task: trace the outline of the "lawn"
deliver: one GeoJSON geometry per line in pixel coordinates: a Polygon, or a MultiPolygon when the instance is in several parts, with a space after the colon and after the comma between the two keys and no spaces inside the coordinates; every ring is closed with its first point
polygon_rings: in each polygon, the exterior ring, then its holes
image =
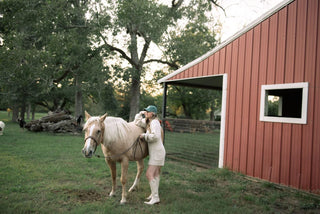
{"type": "Polygon", "coordinates": [[[166,131],[165,136],[165,144],[167,152],[168,157],[186,161],[208,168],[214,168],[218,167],[219,155],[219,150],[220,134],[218,130],[211,133],[182,133],[166,131]]]}
{"type": "MultiPolygon", "coordinates": [[[[20,129],[17,123],[9,122],[6,112],[0,112],[0,120],[5,121],[6,125],[4,136],[0,136],[0,213],[202,213],[320,213],[320,196],[312,195],[304,192],[249,178],[240,174],[231,172],[225,169],[203,169],[187,163],[167,159],[166,164],[163,168],[160,184],[160,192],[161,204],[153,206],[144,205],[144,200],[150,193],[149,186],[144,174],[138,191],[128,194],[127,205],[120,205],[121,193],[120,183],[118,175],[118,185],[117,196],[111,198],[107,196],[111,188],[110,172],[103,159],[96,158],[86,159],[82,156],[83,139],[82,135],[76,136],[46,133],[34,133],[20,129]]],[[[136,163],[131,163],[129,167],[129,174],[128,189],[133,182],[136,171],[136,163]]],[[[101,148],[96,151],[101,155],[101,148]]],[[[118,166],[118,174],[120,174],[119,165],[118,166]]]]}

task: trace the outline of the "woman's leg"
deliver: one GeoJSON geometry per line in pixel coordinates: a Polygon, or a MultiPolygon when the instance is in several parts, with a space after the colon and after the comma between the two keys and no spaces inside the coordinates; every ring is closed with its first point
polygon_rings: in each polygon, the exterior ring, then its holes
{"type": "Polygon", "coordinates": [[[155,166],[149,165],[147,170],[146,175],[150,185],[151,193],[151,200],[148,202],[144,202],[147,204],[152,205],[160,202],[158,191],[160,178],[160,166],[155,166]]]}
{"type": "Polygon", "coordinates": [[[149,165],[146,172],[146,176],[149,182],[151,181],[160,174],[160,166],[149,165]]]}
{"type": "MultiPolygon", "coordinates": [[[[151,166],[150,170],[148,166],[148,168],[146,174],[147,178],[149,182],[153,180],[154,178],[159,183],[160,180],[161,166],[151,166]],[[154,168],[155,167],[157,168],[154,168]]],[[[145,199],[150,200],[151,200],[152,196],[152,193],[145,199]]]]}

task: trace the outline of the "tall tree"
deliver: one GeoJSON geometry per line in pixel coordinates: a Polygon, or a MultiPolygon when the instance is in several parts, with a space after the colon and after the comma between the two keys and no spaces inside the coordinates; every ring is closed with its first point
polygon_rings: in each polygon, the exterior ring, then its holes
{"type": "Polygon", "coordinates": [[[0,84],[4,90],[3,97],[9,100],[14,112],[13,120],[16,120],[18,108],[21,108],[21,117],[23,118],[27,103],[33,98],[39,95],[39,91],[43,91],[48,82],[45,74],[47,70],[45,67],[45,61],[47,58],[47,54],[42,48],[41,33],[38,31],[37,26],[34,20],[38,18],[42,17],[43,13],[36,13],[41,6],[41,2],[14,0],[12,1],[0,1],[0,8],[1,17],[0,28],[0,33],[2,41],[0,53],[1,62],[0,69],[0,84]]]}
{"type": "Polygon", "coordinates": [[[67,102],[76,103],[75,112],[76,116],[82,114],[82,100],[83,94],[89,94],[96,90],[103,87],[103,83],[108,77],[108,72],[103,65],[99,49],[93,49],[92,46],[90,32],[90,26],[87,22],[86,15],[88,5],[88,1],[84,0],[67,0],[45,1],[31,0],[27,1],[21,0],[0,1],[0,34],[2,42],[1,47],[0,83],[2,92],[10,102],[13,107],[20,103],[22,108],[28,102],[44,105],[50,110],[54,110],[65,107],[67,102]],[[73,98],[72,100],[70,90],[73,90],[73,98]],[[92,88],[90,85],[96,85],[92,88]]]}
{"type": "Polygon", "coordinates": [[[133,120],[134,116],[139,110],[141,78],[145,73],[144,67],[147,63],[156,62],[168,64],[173,66],[177,66],[174,62],[161,59],[152,59],[148,53],[152,43],[156,45],[160,44],[167,32],[176,30],[176,27],[179,20],[190,21],[197,21],[199,26],[205,25],[208,20],[203,19],[199,19],[202,13],[212,9],[212,3],[207,0],[194,0],[187,2],[183,0],[173,0],[168,4],[162,4],[157,1],[147,0],[128,0],[124,1],[108,0],[106,5],[97,0],[92,8],[92,20],[97,24],[96,33],[96,40],[104,49],[116,53],[112,56],[124,64],[129,65],[130,69],[125,69],[126,74],[130,80],[130,113],[129,120],[133,120]],[[111,18],[106,20],[106,16],[111,18]]]}

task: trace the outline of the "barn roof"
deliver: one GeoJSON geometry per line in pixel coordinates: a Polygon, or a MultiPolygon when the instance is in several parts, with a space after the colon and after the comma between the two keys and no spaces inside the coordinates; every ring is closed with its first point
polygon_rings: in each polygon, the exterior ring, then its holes
{"type": "Polygon", "coordinates": [[[203,76],[192,78],[174,79],[173,81],[171,78],[178,74],[199,63],[220,50],[235,40],[242,35],[249,31],[262,22],[295,0],[284,0],[270,10],[259,17],[244,28],[233,35],[220,44],[210,51],[173,72],[162,78],[157,81],[159,84],[164,83],[168,83],[176,85],[180,85],[200,87],[209,88],[221,88],[221,81],[214,76],[203,76]]]}

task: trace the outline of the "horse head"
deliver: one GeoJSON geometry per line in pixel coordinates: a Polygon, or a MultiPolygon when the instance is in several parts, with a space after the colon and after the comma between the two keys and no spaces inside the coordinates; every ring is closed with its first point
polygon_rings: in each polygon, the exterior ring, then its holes
{"type": "Polygon", "coordinates": [[[89,113],[85,111],[85,114],[86,122],[83,129],[85,132],[85,143],[82,152],[86,158],[91,158],[94,154],[98,145],[103,142],[104,130],[104,121],[107,116],[107,113],[100,117],[92,117],[89,113]]]}

